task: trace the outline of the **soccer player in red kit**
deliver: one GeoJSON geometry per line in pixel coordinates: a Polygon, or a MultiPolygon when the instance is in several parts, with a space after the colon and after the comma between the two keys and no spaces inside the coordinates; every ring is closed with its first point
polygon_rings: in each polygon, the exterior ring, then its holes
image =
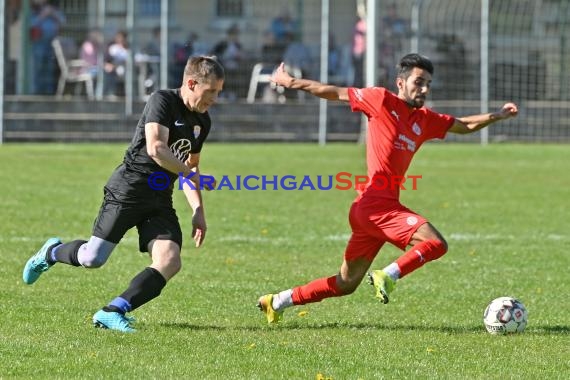
{"type": "Polygon", "coordinates": [[[447,243],[437,229],[423,217],[402,205],[399,200],[399,183],[404,176],[414,155],[424,142],[431,139],[443,139],[447,132],[463,134],[475,132],[497,121],[516,116],[518,110],[515,104],[507,103],[497,112],[456,118],[450,115],[437,113],[424,106],[434,70],[431,62],[427,57],[417,54],[408,54],[398,63],[396,83],[399,94],[394,94],[382,87],[360,88],[339,87],[310,80],[290,77],[282,63],[271,78],[274,83],[287,88],[305,91],[323,99],[349,102],[352,111],[364,112],[368,119],[367,154],[368,178],[372,179],[360,191],[349,212],[349,220],[352,231],[339,273],[331,277],[317,279],[304,285],[259,297],[258,306],[266,316],[269,324],[276,323],[281,319],[284,308],[320,301],[326,298],[348,295],[356,290],[380,249],[387,241],[406,252],[384,269],[371,271],[368,275],[371,284],[375,287],[376,295],[383,303],[387,303],[397,281],[427,263],[443,256],[447,251],[447,243]]]}

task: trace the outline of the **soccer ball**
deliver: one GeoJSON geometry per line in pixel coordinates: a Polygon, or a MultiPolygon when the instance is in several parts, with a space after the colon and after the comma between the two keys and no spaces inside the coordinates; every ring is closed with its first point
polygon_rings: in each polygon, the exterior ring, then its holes
{"type": "Polygon", "coordinates": [[[484,312],[483,321],[487,330],[490,334],[497,335],[519,333],[523,332],[526,326],[528,318],[528,313],[523,303],[520,301],[512,297],[499,297],[490,302],[484,312]]]}

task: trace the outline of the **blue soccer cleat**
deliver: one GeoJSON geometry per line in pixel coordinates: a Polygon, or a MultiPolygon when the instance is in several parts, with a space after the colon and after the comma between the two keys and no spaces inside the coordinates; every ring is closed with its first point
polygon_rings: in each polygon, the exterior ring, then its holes
{"type": "Polygon", "coordinates": [[[47,252],[50,247],[62,244],[59,238],[49,238],[44,244],[41,249],[28,260],[24,268],[23,273],[23,279],[24,283],[28,284],[32,284],[37,281],[41,274],[49,269],[52,265],[49,264],[46,258],[47,252]]]}
{"type": "Polygon", "coordinates": [[[134,320],[134,318],[127,317],[123,314],[116,312],[107,312],[103,310],[100,310],[94,314],[93,319],[93,323],[95,327],[119,331],[128,333],[137,332],[131,325],[134,320]]]}

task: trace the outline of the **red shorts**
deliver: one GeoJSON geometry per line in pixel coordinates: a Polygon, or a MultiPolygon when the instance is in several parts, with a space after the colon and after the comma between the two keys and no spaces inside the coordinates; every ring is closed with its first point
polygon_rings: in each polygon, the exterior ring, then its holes
{"type": "Polygon", "coordinates": [[[352,205],[349,216],[352,233],[345,251],[344,257],[347,261],[362,258],[372,261],[386,241],[404,250],[419,227],[428,221],[423,217],[402,205],[398,200],[382,199],[371,199],[359,198],[352,205]]]}

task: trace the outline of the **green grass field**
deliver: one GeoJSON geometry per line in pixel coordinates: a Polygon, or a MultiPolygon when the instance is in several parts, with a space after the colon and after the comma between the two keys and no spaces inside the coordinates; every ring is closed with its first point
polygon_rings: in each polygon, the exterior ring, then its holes
{"type": "MultiPolygon", "coordinates": [[[[58,236],[66,240],[88,237],[102,198],[102,186],[123,155],[126,145],[7,145],[0,146],[2,205],[0,239],[0,378],[84,378],[269,379],[445,379],[570,378],[569,226],[570,148],[563,145],[491,145],[427,144],[417,155],[408,174],[422,175],[417,191],[403,191],[402,202],[428,218],[447,238],[450,250],[441,260],[429,264],[399,282],[388,306],[378,303],[366,282],[352,295],[286,310],[284,324],[270,328],[255,306],[257,297],[337,273],[349,231],[347,215],[354,191],[235,191],[223,190],[204,193],[209,229],[204,248],[193,249],[188,232],[183,250],[183,269],[156,299],[134,312],[139,332],[128,335],[92,328],[91,315],[125,289],[132,277],[148,264],[148,258],[138,252],[136,230],[130,231],[103,268],[92,270],[56,265],[31,287],[21,283],[22,266],[49,236],[58,236]],[[529,323],[523,335],[491,337],[482,324],[482,311],[492,298],[510,294],[522,300],[529,311],[529,323]]],[[[211,144],[202,153],[202,171],[218,175],[333,175],[341,171],[365,175],[364,147],[350,144],[326,146],[277,144],[211,144]]],[[[184,231],[190,231],[190,212],[182,194],[175,193],[175,201],[184,231]]],[[[384,247],[373,266],[380,269],[400,254],[396,248],[384,247]]]]}

